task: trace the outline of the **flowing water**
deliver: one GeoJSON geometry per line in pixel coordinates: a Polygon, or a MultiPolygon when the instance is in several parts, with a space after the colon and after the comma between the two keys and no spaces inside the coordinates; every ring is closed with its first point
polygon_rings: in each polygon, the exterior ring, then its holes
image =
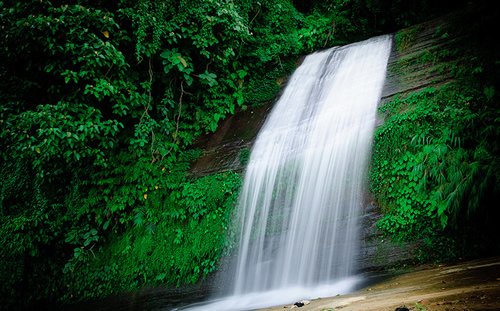
{"type": "Polygon", "coordinates": [[[198,308],[205,310],[243,310],[293,302],[300,299],[334,295],[350,291],[359,279],[354,276],[359,246],[359,218],[365,191],[367,164],[370,155],[377,108],[381,94],[391,47],[391,36],[383,36],[339,48],[334,48],[309,55],[291,77],[281,97],[274,107],[255,142],[247,168],[237,210],[235,229],[240,233],[237,260],[226,281],[233,281],[227,297],[198,308]]]}

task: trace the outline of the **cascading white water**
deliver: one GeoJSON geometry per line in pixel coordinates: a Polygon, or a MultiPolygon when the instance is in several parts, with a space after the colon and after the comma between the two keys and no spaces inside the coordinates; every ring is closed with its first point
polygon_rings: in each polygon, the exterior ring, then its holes
{"type": "Polygon", "coordinates": [[[204,310],[243,310],[290,302],[294,300],[336,294],[347,291],[355,280],[347,278],[353,274],[359,245],[358,222],[364,191],[366,166],[370,153],[377,106],[382,91],[391,44],[391,36],[381,36],[362,42],[309,55],[292,76],[280,99],[276,104],[258,136],[252,151],[238,205],[237,227],[241,233],[231,298],[203,307],[204,310]]]}

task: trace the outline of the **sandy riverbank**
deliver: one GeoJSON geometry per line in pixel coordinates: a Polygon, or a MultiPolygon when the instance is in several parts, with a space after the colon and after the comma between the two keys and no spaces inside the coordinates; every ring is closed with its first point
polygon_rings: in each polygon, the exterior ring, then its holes
{"type": "MultiPolygon", "coordinates": [[[[447,265],[442,265],[419,267],[411,272],[391,277],[381,282],[347,295],[312,300],[309,304],[299,308],[295,307],[294,310],[318,310],[327,311],[340,310],[344,311],[357,310],[394,310],[398,307],[406,306],[409,310],[428,311],[435,310],[439,311],[450,310],[500,310],[500,257],[495,257],[447,265]]],[[[263,310],[287,310],[291,305],[269,308],[263,310]]]]}

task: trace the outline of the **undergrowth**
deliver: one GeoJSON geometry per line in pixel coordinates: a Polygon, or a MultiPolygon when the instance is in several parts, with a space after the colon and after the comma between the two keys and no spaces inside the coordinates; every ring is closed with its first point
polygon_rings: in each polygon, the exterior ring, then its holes
{"type": "Polygon", "coordinates": [[[240,184],[240,175],[230,172],[225,172],[186,181],[180,188],[169,193],[158,189],[147,196],[148,204],[138,211],[134,221],[135,225],[121,234],[115,234],[106,247],[99,252],[88,250],[68,262],[64,270],[64,280],[67,290],[63,300],[71,301],[76,297],[87,299],[109,295],[116,292],[132,290],[146,286],[176,286],[195,283],[206,277],[216,269],[226,242],[228,223],[240,184]]]}
{"type": "MultiPolygon", "coordinates": [[[[449,46],[447,50],[433,50],[430,57],[419,58],[419,62],[433,64],[446,61],[448,73],[453,77],[453,81],[440,87],[429,87],[397,97],[381,106],[379,110],[385,122],[376,130],[374,153],[371,174],[371,188],[376,200],[386,215],[377,224],[383,232],[397,240],[416,242],[418,247],[417,255],[420,260],[452,260],[465,256],[474,256],[495,253],[500,251],[493,237],[499,234],[493,219],[498,219],[499,213],[493,202],[499,193],[500,168],[499,155],[500,114],[498,108],[498,101],[495,58],[488,54],[484,41],[478,46],[476,41],[467,42],[461,41],[449,46]]],[[[484,24],[474,30],[482,29],[492,20],[485,19],[484,24]]],[[[439,29],[435,34],[443,38],[443,30],[439,29]]],[[[454,33],[453,27],[444,31],[454,33]]],[[[473,34],[469,38],[481,39],[473,34]]]]}

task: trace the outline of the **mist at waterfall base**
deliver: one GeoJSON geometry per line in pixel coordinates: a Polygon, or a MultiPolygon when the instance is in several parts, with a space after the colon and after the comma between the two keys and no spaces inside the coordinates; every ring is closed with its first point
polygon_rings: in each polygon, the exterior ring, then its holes
{"type": "Polygon", "coordinates": [[[225,297],[200,305],[191,305],[187,309],[220,310],[245,310],[289,303],[303,299],[310,299],[347,293],[361,280],[356,274],[356,260],[360,246],[359,220],[364,201],[367,167],[370,155],[377,108],[383,87],[392,40],[390,36],[382,36],[346,46],[326,50],[309,55],[291,77],[282,95],[275,105],[258,136],[251,153],[232,229],[239,233],[237,255],[231,266],[220,279],[226,284],[225,297]]]}

